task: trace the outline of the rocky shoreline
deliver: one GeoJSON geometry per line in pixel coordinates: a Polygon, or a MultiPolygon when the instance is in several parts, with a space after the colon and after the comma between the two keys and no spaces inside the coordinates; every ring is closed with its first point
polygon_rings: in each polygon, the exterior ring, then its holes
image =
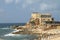
{"type": "Polygon", "coordinates": [[[35,35],[39,38],[33,40],[39,40],[46,39],[44,40],[48,39],[51,40],[49,39],[53,39],[49,37],[51,37],[56,38],[54,37],[60,35],[60,30],[56,29],[53,29],[44,31],[38,30],[36,29],[32,31],[32,28],[31,30],[27,30],[27,28],[25,31],[25,29],[21,31],[12,32],[12,34],[24,34],[35,35]]]}

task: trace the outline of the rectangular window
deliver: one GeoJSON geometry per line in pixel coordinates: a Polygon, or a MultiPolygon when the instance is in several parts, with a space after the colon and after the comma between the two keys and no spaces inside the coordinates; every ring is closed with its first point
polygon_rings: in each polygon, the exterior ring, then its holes
{"type": "Polygon", "coordinates": [[[50,15],[41,15],[41,17],[46,18],[47,16],[47,18],[52,16],[50,15]]]}

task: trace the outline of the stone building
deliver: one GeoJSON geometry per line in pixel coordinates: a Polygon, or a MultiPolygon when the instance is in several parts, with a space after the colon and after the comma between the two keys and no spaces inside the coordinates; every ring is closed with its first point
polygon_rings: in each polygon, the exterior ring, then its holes
{"type": "Polygon", "coordinates": [[[42,14],[38,12],[33,12],[32,14],[29,22],[36,26],[37,25],[38,25],[37,28],[39,25],[39,28],[46,29],[50,29],[55,28],[60,29],[60,22],[58,21],[54,21],[54,19],[51,15],[50,13],[44,14],[42,14]]]}

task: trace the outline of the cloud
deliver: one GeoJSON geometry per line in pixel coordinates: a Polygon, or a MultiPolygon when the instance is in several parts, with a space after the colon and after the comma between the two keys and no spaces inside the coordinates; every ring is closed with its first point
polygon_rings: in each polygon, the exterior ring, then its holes
{"type": "Polygon", "coordinates": [[[4,10],[4,9],[0,8],[0,13],[5,11],[4,10]]]}
{"type": "Polygon", "coordinates": [[[40,4],[40,9],[42,10],[46,10],[48,7],[48,5],[44,3],[40,4]]]}
{"type": "Polygon", "coordinates": [[[5,0],[6,1],[4,2],[8,4],[13,2],[13,0],[5,0]]]}
{"type": "Polygon", "coordinates": [[[33,8],[32,7],[32,11],[35,11],[37,9],[33,8]]]}
{"type": "Polygon", "coordinates": [[[56,7],[56,4],[51,4],[41,3],[39,7],[41,8],[39,9],[43,11],[48,10],[52,10],[56,9],[57,5],[56,7]]]}
{"type": "Polygon", "coordinates": [[[33,0],[26,0],[27,5],[28,4],[30,4],[34,3],[33,0]]]}
{"type": "Polygon", "coordinates": [[[17,5],[20,1],[21,0],[15,0],[15,2],[17,5]]]}
{"type": "Polygon", "coordinates": [[[26,8],[26,6],[28,5],[24,4],[23,3],[22,8],[26,8]]]}
{"type": "Polygon", "coordinates": [[[27,6],[40,1],[41,0],[25,0],[22,6],[24,8],[28,7],[27,6]]]}
{"type": "Polygon", "coordinates": [[[5,0],[5,3],[8,4],[15,2],[13,3],[17,4],[21,1],[19,0],[5,0]]]}
{"type": "Polygon", "coordinates": [[[35,3],[41,0],[26,0],[26,3],[29,4],[35,3]]]}

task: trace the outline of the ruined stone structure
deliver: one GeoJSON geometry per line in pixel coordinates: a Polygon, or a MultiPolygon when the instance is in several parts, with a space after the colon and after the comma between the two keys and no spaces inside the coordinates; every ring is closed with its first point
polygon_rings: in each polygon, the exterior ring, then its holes
{"type": "Polygon", "coordinates": [[[33,12],[30,19],[29,23],[30,23],[34,26],[36,26],[36,28],[49,29],[53,28],[57,28],[60,29],[60,22],[58,21],[54,21],[54,19],[51,15],[50,13],[44,14],[42,14],[38,12],[33,12]]]}

